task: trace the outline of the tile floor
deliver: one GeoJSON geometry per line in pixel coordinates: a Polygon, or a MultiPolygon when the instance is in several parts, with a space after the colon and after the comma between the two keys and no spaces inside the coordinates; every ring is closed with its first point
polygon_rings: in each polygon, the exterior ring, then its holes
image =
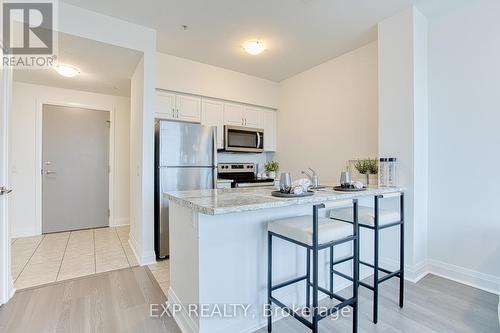
{"type": "Polygon", "coordinates": [[[156,264],[150,265],[148,267],[155,278],[164,294],[168,297],[168,291],[170,284],[170,277],[169,260],[159,260],[156,264]]]}
{"type": "MultiPolygon", "coordinates": [[[[12,239],[12,272],[15,288],[18,290],[39,285],[123,268],[137,266],[138,264],[128,243],[129,226],[93,229],[49,234],[40,236],[12,239]]],[[[159,281],[165,279],[161,277],[159,281]]]]}

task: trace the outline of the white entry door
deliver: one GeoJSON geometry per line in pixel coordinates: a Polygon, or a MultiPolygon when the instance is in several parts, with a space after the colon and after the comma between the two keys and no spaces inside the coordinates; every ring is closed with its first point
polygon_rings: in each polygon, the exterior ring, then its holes
{"type": "Polygon", "coordinates": [[[109,148],[110,112],[63,106],[43,105],[42,118],[42,221],[42,232],[46,233],[109,226],[109,148]]]}
{"type": "Polygon", "coordinates": [[[9,225],[7,209],[7,202],[10,191],[8,179],[8,113],[10,108],[11,88],[12,78],[11,71],[0,66],[0,305],[6,303],[9,299],[13,290],[11,273],[10,268],[10,242],[9,225]]]}

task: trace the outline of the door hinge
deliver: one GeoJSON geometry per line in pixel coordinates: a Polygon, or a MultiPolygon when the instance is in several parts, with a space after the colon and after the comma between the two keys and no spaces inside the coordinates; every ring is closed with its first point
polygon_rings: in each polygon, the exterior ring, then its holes
{"type": "Polygon", "coordinates": [[[110,209],[108,209],[108,217],[112,216],[111,215],[110,209]]]}
{"type": "Polygon", "coordinates": [[[108,174],[111,173],[111,167],[112,166],[108,165],[108,174]]]}
{"type": "Polygon", "coordinates": [[[111,121],[107,120],[106,122],[109,129],[111,126],[111,121]]]}

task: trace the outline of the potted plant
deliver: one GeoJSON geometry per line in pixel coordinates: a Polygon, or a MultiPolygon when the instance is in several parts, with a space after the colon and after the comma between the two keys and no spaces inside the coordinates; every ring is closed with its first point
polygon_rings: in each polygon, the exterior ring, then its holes
{"type": "Polygon", "coordinates": [[[266,163],[265,163],[264,167],[267,173],[269,178],[275,179],[276,177],[276,175],[279,169],[279,163],[276,161],[270,161],[266,163]]]}
{"type": "Polygon", "coordinates": [[[377,175],[378,173],[378,161],[375,159],[365,159],[361,160],[357,160],[354,165],[355,168],[360,174],[365,175],[366,179],[366,185],[370,185],[370,175],[377,175]]]}

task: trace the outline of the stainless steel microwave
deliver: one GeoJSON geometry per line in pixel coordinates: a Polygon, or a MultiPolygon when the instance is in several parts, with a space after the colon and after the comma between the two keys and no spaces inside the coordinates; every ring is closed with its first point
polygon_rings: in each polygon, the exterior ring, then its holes
{"type": "Polygon", "coordinates": [[[224,150],[230,152],[249,152],[258,153],[264,151],[264,129],[259,129],[236,126],[232,126],[226,125],[224,128],[224,150]]]}

